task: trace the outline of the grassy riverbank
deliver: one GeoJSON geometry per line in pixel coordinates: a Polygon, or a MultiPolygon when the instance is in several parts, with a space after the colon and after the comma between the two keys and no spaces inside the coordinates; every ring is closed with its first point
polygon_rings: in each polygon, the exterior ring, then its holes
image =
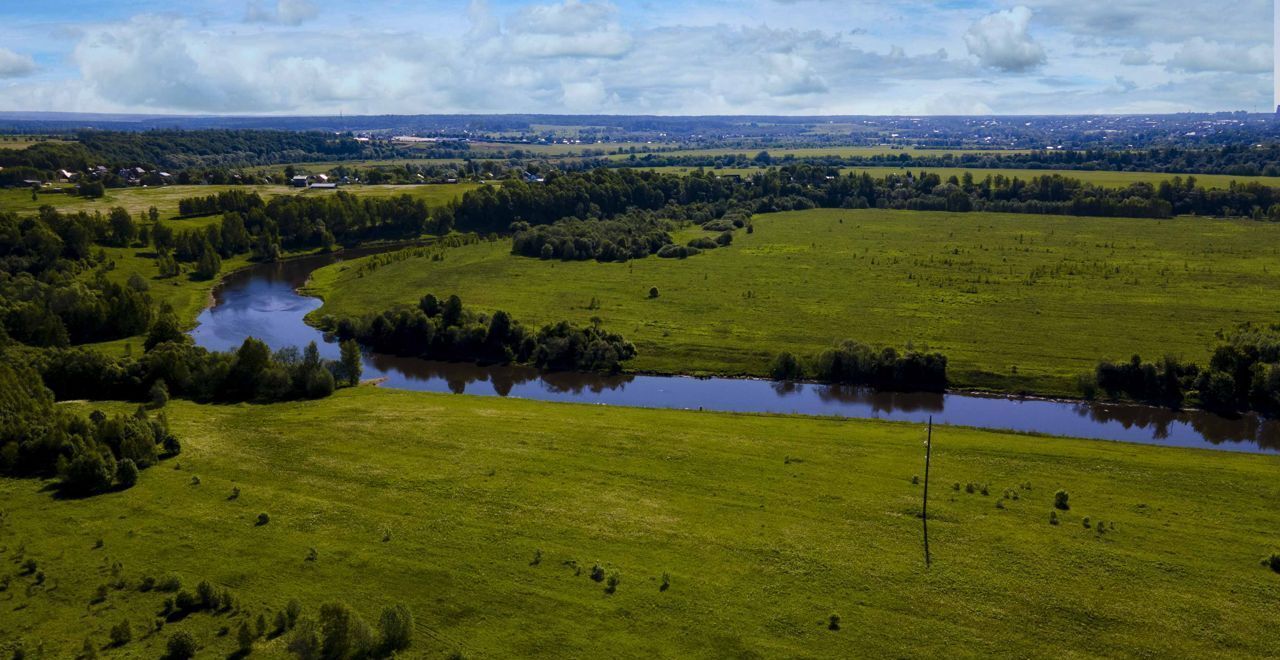
{"type": "MultiPolygon", "coordinates": [[[[937,428],[931,491],[931,570],[922,565],[919,518],[923,428],[906,424],[597,407],[359,388],[322,401],[273,405],[199,406],[175,401],[166,412],[185,449],[182,456],[146,472],[136,488],[82,500],[56,500],[35,480],[0,480],[0,574],[12,580],[1,596],[0,639],[44,644],[46,657],[71,657],[87,637],[101,648],[110,627],[129,619],[135,640],[111,655],[155,658],[171,633],[189,630],[213,658],[233,652],[238,622],[272,614],[295,597],[312,613],[321,601],[346,600],[370,619],[393,601],[409,604],[419,625],[411,657],[440,657],[459,649],[469,657],[934,656],[960,650],[980,656],[1265,656],[1280,653],[1270,620],[1280,580],[1258,560],[1280,546],[1278,458],[937,428]],[[148,634],[166,594],[138,591],[142,576],[178,575],[188,590],[203,579],[231,590],[240,602],[239,614],[195,614],[148,634]],[[621,580],[612,596],[588,575],[596,562],[621,580]],[[1071,508],[1050,525],[1054,491],[1069,490],[1071,508]],[[119,579],[126,583],[97,602],[97,587],[119,579]],[[35,559],[43,586],[19,566],[35,559]],[[1082,523],[1108,521],[1104,535],[1082,523]],[[840,631],[827,630],[832,613],[840,615],[840,631]],[[254,526],[259,512],[269,513],[270,524],[254,526]]],[[[282,657],[284,639],[258,642],[254,657],[282,657]]],[[[121,405],[75,404],[82,411],[121,405]]]]}
{"type": "Polygon", "coordinates": [[[928,347],[946,353],[955,386],[1074,396],[1076,375],[1091,371],[1100,359],[1126,359],[1135,352],[1151,359],[1167,354],[1204,362],[1215,344],[1214,333],[1244,321],[1273,322],[1280,317],[1280,226],[1268,223],[1198,219],[1146,220],[993,214],[815,210],[757,216],[754,234],[738,231],[732,246],[680,261],[651,258],[624,263],[542,261],[510,255],[508,240],[449,249],[442,260],[413,257],[361,274],[349,263],[317,270],[310,289],[327,301],[315,314],[358,314],[416,301],[424,293],[459,294],[466,304],[489,310],[503,309],[524,322],[573,321],[586,324],[594,316],[638,345],[640,355],[630,368],[666,373],[762,374],[778,350],[812,355],[835,340],[850,339],[885,345],[928,347]],[[648,299],[649,287],[658,287],[659,298],[648,299]]]}

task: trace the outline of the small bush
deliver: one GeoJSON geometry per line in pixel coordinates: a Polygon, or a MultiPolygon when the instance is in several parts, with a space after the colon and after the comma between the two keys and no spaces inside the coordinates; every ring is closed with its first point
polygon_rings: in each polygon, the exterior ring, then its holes
{"type": "Polygon", "coordinates": [[[295,599],[291,599],[286,606],[285,611],[287,618],[288,628],[292,629],[296,625],[301,612],[301,604],[295,599]]]}
{"type": "Polygon", "coordinates": [[[965,492],[969,494],[974,494],[976,490],[975,486],[972,482],[968,482],[965,487],[965,492]]]}
{"type": "Polygon", "coordinates": [[[660,592],[664,592],[668,590],[670,586],[670,578],[668,573],[664,572],[662,575],[661,583],[659,588],[660,592]]]}
{"type": "Polygon", "coordinates": [[[266,525],[270,522],[270,518],[269,514],[265,512],[258,513],[256,520],[256,526],[262,526],[266,525]]]}
{"type": "Polygon", "coordinates": [[[613,572],[608,577],[605,588],[605,593],[610,594],[615,593],[620,582],[620,577],[617,572],[613,572]]]}
{"type": "Polygon", "coordinates": [[[1091,528],[1091,524],[1090,517],[1086,516],[1082,519],[1082,524],[1085,529],[1091,528]]]}
{"type": "Polygon", "coordinates": [[[168,641],[166,647],[166,660],[187,660],[194,657],[197,649],[197,645],[193,636],[188,631],[178,631],[171,636],[168,641]]]}
{"type": "Polygon", "coordinates": [[[178,612],[193,612],[198,608],[200,600],[188,591],[183,590],[178,593],[174,600],[174,604],[178,612]]]}
{"type": "Polygon", "coordinates": [[[597,563],[593,565],[593,566],[590,572],[590,579],[597,582],[603,581],[605,577],[605,570],[597,563]]]}
{"type": "Polygon", "coordinates": [[[1055,511],[1050,511],[1049,522],[1052,525],[1058,525],[1059,523],[1058,517],[1055,511]]]}
{"type": "Polygon", "coordinates": [[[129,643],[132,639],[132,630],[129,621],[126,619],[110,629],[109,636],[110,641],[113,646],[119,647],[129,643]]]}
{"type": "Polygon", "coordinates": [[[181,586],[181,581],[179,577],[173,574],[169,574],[160,579],[156,585],[156,589],[163,592],[176,592],[180,590],[181,586]]]}
{"type": "Polygon", "coordinates": [[[237,632],[238,649],[244,654],[248,654],[252,649],[255,639],[247,623],[242,622],[237,632]]]}
{"type": "Polygon", "coordinates": [[[1270,553],[1270,556],[1264,559],[1262,563],[1273,571],[1273,572],[1280,573],[1280,552],[1270,553]]]}
{"type": "Polygon", "coordinates": [[[148,575],[141,578],[139,586],[139,591],[146,592],[153,590],[156,586],[156,581],[154,577],[148,575]]]}
{"type": "Polygon", "coordinates": [[[241,492],[239,487],[233,487],[229,496],[228,495],[228,500],[237,500],[239,497],[241,492]]]}
{"type": "Polygon", "coordinates": [[[648,298],[653,299],[658,298],[660,294],[658,289],[655,285],[649,289],[648,294],[648,298]]]}
{"type": "Polygon", "coordinates": [[[1005,508],[1004,501],[1003,499],[997,499],[996,501],[996,505],[995,505],[997,509],[1003,509],[1005,508]]]}
{"type": "Polygon", "coordinates": [[[794,355],[785,351],[778,354],[770,365],[770,376],[775,380],[798,380],[804,377],[804,370],[800,362],[794,355]]]}
{"type": "Polygon", "coordinates": [[[955,482],[954,484],[953,482],[953,490],[957,492],[961,490],[961,486],[959,482],[955,482]]]}
{"type": "Polygon", "coordinates": [[[920,477],[917,475],[913,475],[911,482],[914,485],[918,485],[920,482],[920,477]]]}
{"type": "Polygon", "coordinates": [[[835,631],[840,630],[841,617],[837,614],[834,613],[829,616],[828,621],[828,630],[835,631]]]}
{"type": "Polygon", "coordinates": [[[305,561],[314,562],[318,560],[318,552],[316,548],[310,547],[305,561]]]}
{"type": "Polygon", "coordinates": [[[1070,509],[1069,500],[1069,493],[1064,490],[1058,490],[1054,496],[1054,504],[1055,508],[1066,511],[1070,509]]]}
{"type": "Polygon", "coordinates": [[[532,566],[536,566],[541,564],[542,558],[542,552],[540,549],[536,549],[533,557],[529,564],[532,566]]]}

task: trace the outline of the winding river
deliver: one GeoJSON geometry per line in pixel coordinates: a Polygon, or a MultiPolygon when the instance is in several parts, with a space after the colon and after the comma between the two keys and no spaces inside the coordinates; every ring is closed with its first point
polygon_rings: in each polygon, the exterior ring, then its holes
{"type": "MultiPolygon", "coordinates": [[[[364,357],[364,377],[384,379],[382,386],[411,390],[640,407],[799,414],[921,422],[930,417],[937,423],[1095,439],[1260,453],[1280,453],[1280,420],[1266,420],[1253,415],[1231,418],[1198,411],[1181,412],[1139,405],[1055,401],[953,393],[891,393],[841,386],[739,379],[539,372],[530,368],[506,366],[490,367],[370,354],[364,357]]],[[[255,266],[228,275],[214,292],[214,304],[201,313],[198,326],[191,333],[196,343],[212,350],[235,350],[247,336],[257,337],[275,349],[316,341],[324,358],[338,358],[338,348],[303,319],[323,302],[297,293],[315,268],[378,250],[347,250],[344,255],[321,255],[255,266]]]]}

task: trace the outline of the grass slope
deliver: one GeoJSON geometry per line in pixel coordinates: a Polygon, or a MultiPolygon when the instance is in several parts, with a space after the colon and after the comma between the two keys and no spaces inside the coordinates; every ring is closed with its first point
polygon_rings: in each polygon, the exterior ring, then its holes
{"type": "Polygon", "coordinates": [[[586,324],[595,315],[636,343],[641,355],[630,365],[639,370],[763,375],[776,351],[813,354],[834,341],[849,338],[882,345],[925,345],[949,355],[953,380],[960,386],[1073,394],[1076,375],[1092,370],[1099,359],[1125,359],[1136,352],[1153,359],[1165,354],[1204,361],[1215,344],[1214,333],[1244,321],[1274,322],[1280,318],[1280,225],[1185,218],[1164,221],[1016,215],[818,210],[757,216],[753,235],[738,230],[733,245],[682,261],[651,258],[626,263],[548,262],[508,255],[509,242],[486,243],[449,250],[442,261],[410,258],[359,277],[351,263],[318,270],[310,287],[327,301],[315,314],[357,314],[415,301],[423,294],[454,295],[485,310],[502,309],[529,323],[567,319],[586,324]],[[646,299],[651,285],[659,288],[660,298],[646,299]]]}
{"type": "MultiPolygon", "coordinates": [[[[201,658],[231,653],[238,624],[299,598],[311,615],[322,601],[344,599],[372,620],[386,603],[405,602],[419,626],[410,657],[439,657],[458,649],[470,657],[918,657],[1275,656],[1280,650],[1273,622],[1280,577],[1258,564],[1279,542],[1277,458],[1015,435],[950,428],[936,429],[931,498],[932,570],[923,569],[918,518],[923,427],[904,424],[613,408],[379,390],[364,386],[323,401],[265,406],[171,405],[167,413],[185,448],[182,456],[144,473],[137,488],[84,500],[55,500],[34,480],[1,480],[0,572],[13,580],[0,599],[0,640],[43,641],[47,657],[72,657],[87,636],[102,646],[109,627],[127,618],[135,625],[135,641],[111,655],[155,658],[172,632],[190,630],[205,647],[201,658]],[[136,590],[141,576],[179,575],[188,589],[204,578],[235,592],[243,615],[196,614],[146,636],[165,595],[136,590]],[[594,561],[622,578],[613,596],[587,577],[594,561]],[[115,561],[128,585],[91,604],[115,561]],[[1056,527],[1047,522],[1058,488],[1071,492],[1071,509],[1056,527]],[[952,482],[990,484],[990,496],[951,490],[952,482]],[[33,558],[47,578],[40,587],[18,565],[33,558]],[[1116,523],[1102,536],[1081,524],[1084,516],[1116,523]],[[843,620],[840,632],[825,627],[832,612],[843,620]],[[270,524],[254,526],[258,512],[270,513],[270,524]],[[1020,496],[995,506],[1009,487],[1020,496]],[[658,589],[663,572],[670,574],[670,590],[658,589]]],[[[254,657],[281,657],[284,640],[259,642],[254,657]]]]}

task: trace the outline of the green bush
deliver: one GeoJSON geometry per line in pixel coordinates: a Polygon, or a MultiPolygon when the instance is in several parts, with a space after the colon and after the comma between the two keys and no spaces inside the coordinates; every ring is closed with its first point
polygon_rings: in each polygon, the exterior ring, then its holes
{"type": "Polygon", "coordinates": [[[129,621],[126,619],[111,628],[109,634],[109,638],[112,645],[117,647],[122,646],[128,643],[132,640],[132,631],[129,621]]]}
{"type": "Polygon", "coordinates": [[[593,566],[590,572],[590,579],[597,582],[603,581],[605,577],[605,572],[603,568],[600,564],[596,563],[593,566]]]}
{"type": "Polygon", "coordinates": [[[770,365],[770,376],[776,380],[798,380],[804,377],[804,370],[800,362],[794,355],[785,351],[778,354],[770,365]]]}
{"type": "Polygon", "coordinates": [[[828,621],[828,630],[835,631],[840,630],[841,617],[837,614],[834,613],[829,616],[828,621]]]}
{"type": "Polygon", "coordinates": [[[1064,490],[1058,490],[1054,496],[1054,504],[1055,508],[1066,511],[1070,509],[1068,492],[1064,490]]]}
{"type": "Polygon", "coordinates": [[[265,512],[258,513],[256,520],[256,526],[262,526],[266,525],[270,522],[270,518],[269,514],[265,512]]]}
{"type": "Polygon", "coordinates": [[[197,649],[197,644],[195,639],[188,631],[178,631],[171,636],[168,641],[166,647],[166,654],[165,658],[168,660],[187,660],[195,656],[197,649]]]}
{"type": "Polygon", "coordinates": [[[122,488],[127,489],[136,485],[139,475],[139,469],[132,459],[124,458],[118,463],[117,470],[117,478],[122,488]]]}
{"type": "Polygon", "coordinates": [[[620,582],[620,575],[615,571],[608,576],[605,588],[605,593],[610,594],[615,593],[620,582]]]}
{"type": "Polygon", "coordinates": [[[1280,573],[1280,552],[1275,552],[1263,560],[1263,564],[1270,568],[1273,572],[1280,573]]]}
{"type": "Polygon", "coordinates": [[[658,287],[654,286],[649,289],[648,294],[649,299],[655,299],[659,297],[659,292],[658,287]]]}

